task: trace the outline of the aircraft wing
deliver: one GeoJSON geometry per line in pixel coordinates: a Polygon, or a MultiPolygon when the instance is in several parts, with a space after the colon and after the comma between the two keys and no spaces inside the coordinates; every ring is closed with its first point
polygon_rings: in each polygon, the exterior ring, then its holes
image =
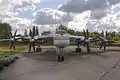
{"type": "Polygon", "coordinates": [[[21,39],[21,37],[15,37],[15,39],[21,39]]]}
{"type": "Polygon", "coordinates": [[[79,43],[80,44],[85,44],[88,40],[91,44],[93,42],[100,41],[96,38],[89,38],[87,41],[84,36],[79,36],[69,35],[70,39],[74,39],[73,40],[75,44],[79,43]]]}
{"type": "MultiPolygon", "coordinates": [[[[10,38],[8,39],[0,39],[0,42],[9,41],[13,39],[14,39],[14,38],[10,38]]],[[[15,41],[16,40],[21,39],[20,37],[15,37],[15,41]]]]}
{"type": "Polygon", "coordinates": [[[84,40],[85,37],[83,36],[81,36],[69,35],[69,38],[76,39],[80,39],[84,40]]]}
{"type": "Polygon", "coordinates": [[[9,41],[11,39],[0,39],[0,42],[9,41]]]}
{"type": "Polygon", "coordinates": [[[37,40],[46,39],[53,38],[53,36],[51,35],[41,35],[33,37],[37,40]]]}
{"type": "Polygon", "coordinates": [[[95,42],[100,40],[97,38],[89,38],[90,42],[95,42]]]}
{"type": "Polygon", "coordinates": [[[22,37],[22,39],[30,40],[32,38],[29,36],[27,37],[22,37]]]}

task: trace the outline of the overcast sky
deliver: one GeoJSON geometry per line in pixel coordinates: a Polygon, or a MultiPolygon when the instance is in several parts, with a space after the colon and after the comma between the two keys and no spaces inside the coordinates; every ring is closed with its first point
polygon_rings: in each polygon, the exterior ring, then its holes
{"type": "Polygon", "coordinates": [[[1,4],[0,11],[0,22],[6,22],[10,23],[13,29],[13,30],[18,29],[20,33],[22,30],[31,28],[31,25],[33,24],[39,25],[41,30],[50,30],[53,25],[60,24],[64,24],[70,28],[76,30],[80,31],[87,28],[90,30],[88,31],[98,31],[105,30],[116,31],[120,31],[120,0],[0,0],[0,6],[1,4]],[[32,22],[32,24],[30,23],[32,22]],[[50,25],[51,27],[49,27],[50,25]]]}

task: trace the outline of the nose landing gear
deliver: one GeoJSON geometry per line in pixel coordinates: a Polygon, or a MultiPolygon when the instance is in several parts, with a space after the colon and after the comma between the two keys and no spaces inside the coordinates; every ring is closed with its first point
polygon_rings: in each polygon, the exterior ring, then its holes
{"type": "Polygon", "coordinates": [[[58,57],[58,61],[61,62],[65,61],[64,60],[64,56],[60,55],[58,57]]]}

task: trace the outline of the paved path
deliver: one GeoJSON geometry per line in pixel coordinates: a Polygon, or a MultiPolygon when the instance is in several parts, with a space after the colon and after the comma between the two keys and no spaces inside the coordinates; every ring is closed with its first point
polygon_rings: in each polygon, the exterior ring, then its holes
{"type": "MultiPolygon", "coordinates": [[[[55,49],[48,49],[47,52],[45,48],[42,53],[24,53],[20,54],[20,59],[18,59],[15,63],[11,65],[3,71],[0,75],[0,79],[5,80],[120,80],[120,62],[119,64],[120,56],[120,51],[116,49],[118,51],[109,51],[102,53],[104,52],[97,52],[100,50],[96,49],[92,49],[93,52],[90,54],[86,54],[85,49],[83,49],[83,53],[75,53],[73,50],[75,49],[72,47],[70,47],[65,50],[65,61],[60,63],[56,61],[56,58],[55,49]]],[[[113,49],[112,47],[111,49],[113,49]]]]}

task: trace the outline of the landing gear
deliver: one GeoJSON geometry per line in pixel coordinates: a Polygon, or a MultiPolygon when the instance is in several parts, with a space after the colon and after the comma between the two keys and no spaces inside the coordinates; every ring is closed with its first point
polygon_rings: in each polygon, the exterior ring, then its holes
{"type": "Polygon", "coordinates": [[[76,52],[81,52],[82,51],[81,48],[76,48],[76,52]]]}
{"type": "Polygon", "coordinates": [[[58,50],[60,51],[57,57],[57,61],[59,62],[63,62],[64,60],[63,51],[63,47],[59,47],[58,50]]]}
{"type": "Polygon", "coordinates": [[[61,62],[65,61],[64,60],[64,56],[59,55],[58,57],[58,61],[61,62]]]}
{"type": "Polygon", "coordinates": [[[36,52],[41,52],[42,49],[40,48],[36,48],[36,52]]]}

